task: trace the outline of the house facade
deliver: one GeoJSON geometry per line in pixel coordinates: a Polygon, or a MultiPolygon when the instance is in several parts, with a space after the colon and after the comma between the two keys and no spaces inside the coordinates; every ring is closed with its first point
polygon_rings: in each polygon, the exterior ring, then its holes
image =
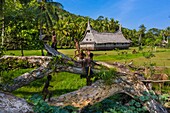
{"type": "Polygon", "coordinates": [[[90,22],[88,20],[88,23],[84,37],[80,42],[80,48],[86,50],[86,49],[91,50],[111,50],[116,48],[121,49],[128,49],[130,45],[130,43],[131,41],[126,39],[123,35],[121,31],[121,26],[119,26],[119,30],[114,33],[108,33],[102,32],[104,33],[98,32],[95,30],[90,26],[90,22]]]}

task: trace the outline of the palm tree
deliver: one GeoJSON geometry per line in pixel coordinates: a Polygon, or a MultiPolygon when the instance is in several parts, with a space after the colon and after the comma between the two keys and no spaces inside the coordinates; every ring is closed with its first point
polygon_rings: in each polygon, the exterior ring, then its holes
{"type": "MultiPolygon", "coordinates": [[[[37,16],[40,22],[40,32],[39,30],[40,34],[40,41],[42,38],[42,28],[45,23],[46,31],[48,32],[53,29],[54,21],[58,21],[59,20],[57,12],[57,8],[61,8],[63,7],[62,4],[61,4],[57,2],[53,2],[53,0],[37,0],[37,1],[40,5],[38,9],[36,10],[38,10],[38,14],[37,16]],[[50,26],[50,30],[49,28],[50,26]]],[[[43,48],[43,46],[41,50],[42,54],[43,55],[44,55],[43,48]]]]}
{"type": "Polygon", "coordinates": [[[159,36],[160,32],[160,30],[156,28],[152,28],[147,31],[149,32],[153,32],[151,33],[157,36],[159,36]]]}
{"type": "Polygon", "coordinates": [[[108,18],[105,18],[103,21],[103,28],[104,26],[103,31],[105,32],[108,31],[106,32],[110,31],[109,26],[109,22],[108,18]]]}
{"type": "Polygon", "coordinates": [[[57,12],[58,8],[63,8],[62,4],[61,4],[57,2],[53,2],[53,0],[37,0],[39,1],[39,5],[40,5],[38,9],[37,10],[38,14],[37,16],[40,21],[40,36],[42,33],[42,28],[44,24],[45,26],[47,31],[49,32],[49,27],[52,29],[55,22],[59,20],[59,18],[57,12]]]}
{"type": "Polygon", "coordinates": [[[142,37],[144,37],[146,29],[147,28],[143,25],[145,24],[143,24],[139,26],[139,50],[143,49],[141,48],[142,44],[142,43],[141,40],[142,42],[142,37]]]}
{"type": "Polygon", "coordinates": [[[104,16],[100,16],[95,20],[100,21],[104,19],[104,16]]]}
{"type": "Polygon", "coordinates": [[[109,24],[110,33],[111,32],[115,32],[116,30],[116,25],[117,27],[115,20],[112,18],[111,17],[109,24]]]}

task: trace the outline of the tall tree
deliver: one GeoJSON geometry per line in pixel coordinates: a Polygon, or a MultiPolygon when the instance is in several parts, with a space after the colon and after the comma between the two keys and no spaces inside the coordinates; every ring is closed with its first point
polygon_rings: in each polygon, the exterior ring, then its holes
{"type": "Polygon", "coordinates": [[[143,24],[139,26],[139,50],[143,49],[141,48],[142,44],[142,38],[143,38],[145,34],[146,28],[144,25],[145,24],[143,24]]]}
{"type": "Polygon", "coordinates": [[[0,22],[2,27],[1,30],[1,44],[2,48],[4,44],[4,34],[5,30],[4,21],[4,8],[5,0],[0,0],[0,22]]]}
{"type": "MultiPolygon", "coordinates": [[[[59,18],[57,12],[57,8],[61,8],[63,7],[62,4],[61,4],[57,2],[53,2],[53,0],[37,0],[38,4],[39,2],[38,14],[37,16],[40,23],[40,39],[42,39],[42,28],[45,24],[46,30],[48,32],[53,29],[54,21],[52,20],[58,21],[59,18]]],[[[44,55],[43,48],[43,47],[41,48],[42,54],[43,55],[44,55]]]]}
{"type": "Polygon", "coordinates": [[[31,34],[32,34],[31,31],[33,31],[35,23],[35,20],[34,11],[32,10],[34,6],[30,6],[30,4],[22,4],[18,1],[16,1],[15,4],[16,8],[13,12],[12,14],[14,15],[10,15],[12,18],[13,16],[13,18],[8,26],[7,30],[9,30],[8,35],[10,35],[10,39],[9,37],[7,41],[10,43],[10,47],[12,42],[16,47],[21,50],[22,57],[24,54],[23,50],[26,49],[26,44],[27,46],[29,42],[28,39],[29,39],[31,34]]]}

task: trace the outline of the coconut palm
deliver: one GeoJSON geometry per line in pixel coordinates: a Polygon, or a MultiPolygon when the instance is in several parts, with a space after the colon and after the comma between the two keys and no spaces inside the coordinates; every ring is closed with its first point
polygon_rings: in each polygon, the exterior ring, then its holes
{"type": "Polygon", "coordinates": [[[55,22],[58,21],[59,18],[57,12],[58,8],[62,8],[63,7],[62,4],[61,4],[57,2],[53,2],[53,0],[40,0],[42,1],[38,0],[41,2],[39,2],[39,6],[37,10],[37,19],[39,20],[40,24],[40,35],[42,32],[42,28],[44,25],[46,29],[49,33],[49,29],[50,30],[52,29],[55,22]]]}
{"type": "Polygon", "coordinates": [[[143,37],[144,37],[146,29],[147,28],[143,25],[145,24],[143,24],[139,26],[139,50],[143,49],[141,48],[142,44],[142,42],[141,42],[143,37]]]}
{"type": "Polygon", "coordinates": [[[118,24],[118,22],[117,24],[113,18],[111,18],[109,24],[110,33],[111,32],[115,32],[116,31],[116,27],[118,24]]]}
{"type": "MultiPolygon", "coordinates": [[[[40,39],[42,39],[42,34],[43,30],[42,32],[43,27],[45,27],[46,32],[50,33],[48,32],[53,29],[53,26],[56,20],[57,22],[59,19],[57,12],[58,7],[59,8],[62,8],[63,7],[62,4],[61,4],[57,2],[53,2],[53,0],[37,0],[38,4],[39,2],[39,7],[37,9],[37,18],[39,21],[40,28],[39,29],[40,35],[40,39]]],[[[43,49],[43,45],[41,49],[42,55],[44,55],[43,49]]]]}

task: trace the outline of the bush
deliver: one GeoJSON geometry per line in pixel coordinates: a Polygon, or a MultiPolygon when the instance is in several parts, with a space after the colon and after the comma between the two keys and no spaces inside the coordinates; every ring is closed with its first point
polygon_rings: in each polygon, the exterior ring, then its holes
{"type": "Polygon", "coordinates": [[[45,102],[42,98],[42,96],[35,94],[37,95],[33,95],[30,99],[29,101],[33,103],[34,106],[33,109],[35,113],[76,113],[77,110],[78,109],[71,106],[67,106],[63,108],[62,107],[52,106],[48,105],[47,102],[45,102]]]}

